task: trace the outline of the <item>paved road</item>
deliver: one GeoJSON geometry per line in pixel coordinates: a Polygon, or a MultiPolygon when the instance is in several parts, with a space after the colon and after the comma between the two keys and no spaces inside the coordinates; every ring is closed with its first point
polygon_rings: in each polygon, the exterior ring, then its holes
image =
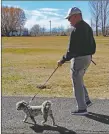
{"type": "Polygon", "coordinates": [[[89,115],[87,116],[77,116],[71,115],[71,110],[75,110],[76,108],[76,103],[74,99],[70,98],[46,98],[36,97],[31,104],[33,105],[37,105],[41,104],[44,100],[51,100],[53,103],[53,114],[54,112],[56,122],[58,126],[56,127],[51,126],[51,121],[49,118],[48,125],[46,126],[41,126],[42,116],[39,116],[35,118],[37,121],[38,125],[34,126],[31,121],[32,120],[28,119],[28,123],[23,123],[22,121],[24,117],[24,113],[21,111],[16,111],[16,102],[23,100],[29,101],[31,97],[4,97],[6,96],[2,97],[2,134],[109,134],[109,100],[105,99],[106,100],[100,100],[96,99],[92,100],[93,104],[89,109],[88,107],[89,115]]]}

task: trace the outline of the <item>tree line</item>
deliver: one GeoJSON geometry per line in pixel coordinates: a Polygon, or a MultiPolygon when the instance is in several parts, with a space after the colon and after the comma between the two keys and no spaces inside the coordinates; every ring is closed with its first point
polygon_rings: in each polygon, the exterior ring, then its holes
{"type": "MultiPolygon", "coordinates": [[[[51,35],[61,35],[66,36],[64,35],[69,35],[71,31],[71,28],[68,28],[66,29],[62,26],[56,28],[56,27],[49,30],[48,31],[45,27],[41,27],[39,24],[35,24],[29,31],[26,27],[25,29],[24,26],[27,20],[25,13],[23,10],[23,9],[15,7],[2,6],[1,12],[2,10],[1,19],[1,28],[2,36],[14,36],[12,35],[20,36],[25,35],[34,36],[51,35]]],[[[92,17],[91,22],[91,26],[95,32],[96,36],[98,36],[100,34],[104,36],[109,35],[109,0],[97,0],[95,1],[89,1],[90,9],[92,17]]]]}
{"type": "Polygon", "coordinates": [[[14,32],[18,30],[19,29],[23,28],[26,21],[26,17],[24,11],[22,9],[18,8],[4,6],[2,8],[1,21],[2,30],[1,28],[2,31],[2,35],[4,35],[9,36],[10,32],[14,32]]]}
{"type": "Polygon", "coordinates": [[[1,22],[2,28],[1,26],[2,36],[20,36],[24,35],[35,36],[48,35],[52,34],[53,35],[66,35],[70,33],[68,29],[65,30],[64,27],[61,26],[57,28],[52,28],[51,33],[44,27],[42,27],[38,24],[35,24],[29,31],[26,27],[25,29],[24,26],[26,22],[27,19],[24,11],[20,8],[14,7],[2,6],[1,22]]]}
{"type": "Polygon", "coordinates": [[[90,8],[92,16],[91,22],[91,26],[95,28],[96,34],[97,37],[101,31],[101,33],[104,37],[105,36],[108,34],[109,34],[109,0],[98,0],[96,1],[89,1],[90,8]]]}

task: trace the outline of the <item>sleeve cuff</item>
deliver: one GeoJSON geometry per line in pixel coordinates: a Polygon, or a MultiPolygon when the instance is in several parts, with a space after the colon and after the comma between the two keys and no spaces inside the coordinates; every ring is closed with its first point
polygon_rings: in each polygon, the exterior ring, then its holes
{"type": "Polygon", "coordinates": [[[63,65],[66,61],[64,55],[61,60],[61,62],[63,65]]]}

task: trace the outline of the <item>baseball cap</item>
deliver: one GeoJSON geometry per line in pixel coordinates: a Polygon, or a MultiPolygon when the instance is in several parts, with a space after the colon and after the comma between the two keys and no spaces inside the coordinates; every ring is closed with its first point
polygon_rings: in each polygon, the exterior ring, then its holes
{"type": "Polygon", "coordinates": [[[69,9],[66,17],[64,18],[67,19],[71,16],[75,14],[77,14],[81,13],[81,10],[79,8],[75,7],[69,9]]]}

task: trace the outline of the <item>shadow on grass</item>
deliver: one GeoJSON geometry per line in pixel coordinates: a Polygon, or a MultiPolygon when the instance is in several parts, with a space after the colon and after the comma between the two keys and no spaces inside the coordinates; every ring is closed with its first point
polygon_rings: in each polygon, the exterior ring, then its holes
{"type": "Polygon", "coordinates": [[[86,117],[94,120],[105,124],[109,124],[109,116],[101,114],[89,112],[88,116],[87,114],[86,117]]]}
{"type": "MultiPolygon", "coordinates": [[[[57,134],[58,131],[59,133],[60,134],[75,134],[77,133],[64,127],[58,126],[53,126],[55,127],[47,125],[43,126],[39,125],[36,125],[29,127],[37,133],[41,133],[40,132],[42,133],[44,130],[53,131],[53,134],[56,130],[56,134],[57,134]]],[[[51,131],[50,133],[52,133],[51,131]]]]}

